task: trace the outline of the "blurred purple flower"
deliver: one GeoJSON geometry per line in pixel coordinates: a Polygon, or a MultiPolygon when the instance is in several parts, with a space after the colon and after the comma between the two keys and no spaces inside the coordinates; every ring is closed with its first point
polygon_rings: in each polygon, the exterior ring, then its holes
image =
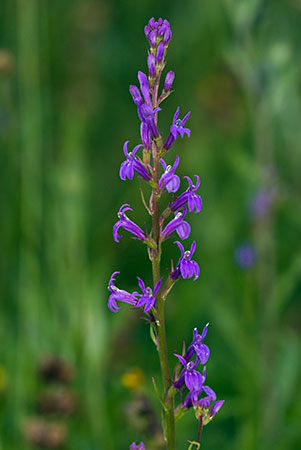
{"type": "Polygon", "coordinates": [[[267,215],[271,209],[272,206],[275,199],[275,195],[274,192],[265,190],[259,190],[254,196],[251,202],[250,208],[253,216],[258,218],[263,217],[267,215]]]}
{"type": "Polygon", "coordinates": [[[130,446],[130,450],[145,450],[145,446],[143,442],[141,442],[138,444],[137,445],[134,441],[130,446]]]}
{"type": "Polygon", "coordinates": [[[256,258],[256,254],[254,248],[249,244],[247,243],[242,245],[236,249],[234,254],[236,262],[238,266],[244,269],[250,268],[254,265],[256,258]]]}

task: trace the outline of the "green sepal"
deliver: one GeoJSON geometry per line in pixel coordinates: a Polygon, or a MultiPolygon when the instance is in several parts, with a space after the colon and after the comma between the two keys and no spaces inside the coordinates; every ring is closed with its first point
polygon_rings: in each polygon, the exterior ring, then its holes
{"type": "Polygon", "coordinates": [[[156,383],[155,379],[156,378],[152,377],[152,381],[155,392],[158,398],[161,405],[165,412],[168,412],[168,409],[161,396],[157,386],[156,383]]]}
{"type": "Polygon", "coordinates": [[[155,345],[158,350],[157,342],[157,338],[155,333],[154,326],[155,325],[151,324],[150,329],[150,335],[151,339],[155,345]]]}
{"type": "Polygon", "coordinates": [[[185,415],[188,410],[187,408],[177,408],[175,411],[175,422],[177,422],[185,415]]]}

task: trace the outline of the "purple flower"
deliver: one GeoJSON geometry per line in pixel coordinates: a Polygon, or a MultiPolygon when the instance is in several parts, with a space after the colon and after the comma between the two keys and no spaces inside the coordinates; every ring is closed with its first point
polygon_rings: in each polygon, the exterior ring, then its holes
{"type": "Polygon", "coordinates": [[[134,441],[130,446],[130,450],[145,450],[145,446],[143,442],[140,442],[140,444],[136,444],[134,441]]]}
{"type": "Polygon", "coordinates": [[[138,74],[138,79],[140,84],[140,88],[146,103],[149,104],[151,103],[149,88],[148,80],[146,75],[143,72],[139,71],[138,74]]]}
{"type": "Polygon", "coordinates": [[[183,126],[189,118],[190,112],[188,112],[182,120],[178,119],[179,113],[179,107],[178,107],[174,116],[172,124],[170,129],[170,133],[166,140],[164,144],[164,149],[169,150],[171,146],[176,139],[179,135],[183,138],[185,133],[190,137],[190,129],[186,128],[183,127],[183,126]]]}
{"type": "Polygon", "coordinates": [[[208,395],[205,397],[200,399],[197,404],[194,403],[196,415],[198,417],[202,417],[204,425],[208,424],[213,417],[214,417],[224,404],[224,400],[220,400],[216,401],[216,395],[214,391],[208,386],[203,386],[203,391],[208,395]]]}
{"type": "Polygon", "coordinates": [[[196,248],[196,244],[194,240],[189,251],[185,251],[183,246],[178,240],[173,243],[177,244],[181,252],[181,256],[174,271],[170,275],[172,279],[178,279],[181,273],[183,279],[190,278],[194,275],[194,280],[198,279],[200,269],[198,265],[195,261],[191,260],[191,258],[196,248]]]}
{"type": "Polygon", "coordinates": [[[133,100],[137,106],[141,106],[143,102],[140,92],[137,86],[131,84],[129,89],[132,96],[133,100]]]}
{"type": "Polygon", "coordinates": [[[203,341],[207,333],[209,323],[207,323],[203,330],[201,336],[198,332],[197,328],[194,328],[193,333],[193,340],[191,344],[188,348],[184,356],[184,360],[188,361],[192,358],[195,353],[201,364],[206,364],[209,358],[210,352],[209,347],[208,349],[207,345],[203,344],[203,341]]]}
{"type": "Polygon", "coordinates": [[[167,165],[163,159],[160,160],[164,170],[164,172],[159,181],[159,187],[161,190],[162,186],[163,185],[165,189],[166,188],[169,193],[178,191],[180,184],[180,178],[176,175],[174,173],[179,163],[179,156],[177,156],[175,162],[173,166],[167,165]]]}
{"type": "Polygon", "coordinates": [[[111,294],[108,301],[108,305],[109,309],[113,312],[117,312],[120,308],[119,306],[118,308],[116,301],[119,301],[127,303],[132,305],[135,306],[137,305],[137,299],[135,295],[135,293],[130,293],[124,290],[122,290],[118,288],[114,285],[115,277],[114,279],[115,274],[117,274],[120,272],[114,272],[111,277],[109,283],[108,288],[111,293],[111,294]]]}
{"type": "Polygon", "coordinates": [[[163,59],[165,48],[163,42],[161,41],[158,46],[157,49],[156,56],[156,60],[158,64],[161,63],[161,62],[163,59]]]}
{"type": "Polygon", "coordinates": [[[189,237],[191,229],[190,225],[182,219],[186,216],[187,211],[185,207],[183,212],[177,212],[175,215],[174,219],[171,220],[162,231],[161,235],[163,240],[164,240],[174,231],[176,231],[180,238],[183,240],[189,237]]]}
{"type": "Polygon", "coordinates": [[[149,74],[151,78],[154,78],[156,75],[156,64],[155,57],[153,53],[150,53],[148,56],[147,61],[149,70],[149,74]]]}
{"type": "Polygon", "coordinates": [[[201,210],[202,206],[202,202],[201,198],[196,192],[200,184],[200,180],[198,176],[196,175],[194,176],[197,178],[197,182],[195,186],[193,184],[192,180],[187,176],[183,177],[188,180],[188,182],[189,186],[187,190],[178,197],[175,201],[170,204],[170,208],[172,211],[176,211],[187,203],[188,205],[189,212],[192,212],[195,208],[195,213],[197,213],[201,210]]]}
{"type": "Polygon", "coordinates": [[[146,123],[151,133],[155,138],[159,137],[159,133],[156,125],[155,118],[155,114],[160,110],[162,110],[160,108],[156,108],[153,110],[150,106],[146,104],[142,104],[138,109],[138,112],[141,120],[146,123]]]}
{"type": "Polygon", "coordinates": [[[271,191],[265,190],[259,190],[255,195],[251,203],[251,211],[254,216],[254,217],[259,218],[266,216],[269,212],[273,204],[275,197],[275,193],[271,191]]]}
{"type": "Polygon", "coordinates": [[[169,71],[166,75],[165,81],[164,84],[164,91],[169,91],[171,88],[175,77],[175,73],[173,71],[169,71]]]}
{"type": "Polygon", "coordinates": [[[136,306],[139,307],[145,305],[144,310],[144,312],[148,312],[152,307],[154,307],[156,300],[156,295],[161,286],[161,279],[157,282],[153,290],[149,287],[146,288],[143,281],[138,277],[137,276],[139,286],[143,293],[144,294],[136,294],[140,297],[138,301],[136,306]]]}
{"type": "Polygon", "coordinates": [[[113,237],[115,241],[115,242],[119,243],[119,239],[123,236],[119,235],[118,234],[118,229],[121,227],[132,234],[139,239],[145,242],[146,236],[142,229],[132,221],[125,215],[125,211],[129,210],[133,211],[129,204],[125,204],[123,205],[122,205],[118,213],[118,217],[120,220],[114,225],[113,230],[113,237]]]}
{"type": "Polygon", "coordinates": [[[187,363],[183,356],[176,354],[175,355],[180,361],[184,367],[184,369],[180,375],[178,379],[174,384],[175,389],[181,389],[185,382],[186,387],[191,391],[201,391],[203,386],[203,379],[202,374],[195,370],[195,368],[199,362],[197,358],[195,362],[191,361],[187,363]]]}
{"type": "Polygon", "coordinates": [[[132,152],[128,153],[127,146],[129,141],[126,141],[123,148],[126,159],[121,165],[120,170],[120,178],[123,180],[129,179],[133,179],[134,172],[138,173],[144,180],[149,181],[151,178],[151,176],[146,168],[143,163],[139,160],[134,157],[138,149],[144,145],[138,145],[134,148],[132,152]]]}
{"type": "Polygon", "coordinates": [[[235,250],[235,259],[238,265],[239,266],[244,269],[250,268],[254,265],[256,257],[256,254],[254,248],[249,244],[247,243],[242,245],[235,250]]]}

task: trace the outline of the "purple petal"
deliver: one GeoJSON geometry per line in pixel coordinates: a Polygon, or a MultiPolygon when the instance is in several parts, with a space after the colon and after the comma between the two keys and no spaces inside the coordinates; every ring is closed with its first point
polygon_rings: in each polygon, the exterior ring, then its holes
{"type": "Polygon", "coordinates": [[[196,210],[195,212],[197,213],[201,211],[202,207],[202,200],[200,196],[196,195],[194,197],[194,201],[196,210]]]}
{"type": "Polygon", "coordinates": [[[191,261],[187,260],[188,277],[189,278],[191,278],[194,274],[194,269],[193,265],[191,261]]]}
{"type": "Polygon", "coordinates": [[[111,294],[108,300],[108,307],[112,312],[117,313],[120,308],[119,306],[118,308],[116,301],[114,297],[114,294],[111,294]]]}
{"type": "Polygon", "coordinates": [[[216,395],[214,391],[208,386],[203,386],[203,390],[207,395],[208,396],[209,396],[211,401],[215,401],[216,399],[216,395]]]}
{"type": "Polygon", "coordinates": [[[161,279],[160,277],[160,279],[156,284],[153,291],[153,295],[156,295],[159,290],[161,286],[162,277],[161,279]]]}
{"type": "Polygon", "coordinates": [[[187,263],[188,263],[184,258],[180,263],[180,268],[181,274],[184,279],[186,279],[188,275],[188,267],[187,263]]]}
{"type": "Polygon", "coordinates": [[[174,115],[173,120],[173,124],[175,124],[178,118],[179,114],[179,112],[180,108],[178,107],[174,115]]]}
{"type": "Polygon", "coordinates": [[[174,354],[180,361],[182,365],[186,368],[187,366],[186,360],[181,355],[175,354],[174,354]]]}
{"type": "Polygon", "coordinates": [[[171,179],[169,180],[165,186],[168,192],[171,193],[173,192],[174,194],[179,189],[180,183],[180,179],[177,175],[173,175],[171,179]]]}
{"type": "Polygon", "coordinates": [[[195,261],[192,261],[193,266],[194,270],[194,274],[195,274],[194,280],[198,279],[200,271],[199,266],[195,261]]]}
{"type": "Polygon", "coordinates": [[[191,243],[190,252],[190,260],[195,251],[196,247],[196,243],[194,240],[192,244],[191,243]]]}
{"type": "MultiPolygon", "coordinates": [[[[185,124],[189,117],[191,113],[192,112],[188,112],[184,117],[181,122],[180,125],[180,127],[183,127],[184,123],[185,124]]],[[[190,130],[189,131],[190,133],[190,130]]]]}
{"type": "Polygon", "coordinates": [[[187,387],[190,391],[199,391],[202,387],[202,377],[200,373],[194,370],[190,371],[186,371],[185,376],[185,383],[187,387]]]}
{"type": "Polygon", "coordinates": [[[199,344],[194,346],[196,353],[199,359],[201,364],[206,364],[206,363],[208,360],[210,355],[210,351],[207,345],[203,344],[199,344]]]}
{"type": "Polygon", "coordinates": [[[121,165],[120,168],[119,175],[122,180],[126,180],[126,176],[128,161],[124,161],[121,165]]]}
{"type": "Polygon", "coordinates": [[[120,228],[121,224],[121,222],[119,221],[114,225],[113,230],[113,237],[115,241],[115,242],[119,243],[119,239],[122,238],[122,235],[118,235],[118,229],[120,228]]]}
{"type": "Polygon", "coordinates": [[[185,252],[184,248],[181,242],[177,241],[174,241],[174,244],[177,244],[181,252],[181,256],[183,257],[185,252]]]}
{"type": "Polygon", "coordinates": [[[182,240],[184,240],[189,237],[191,229],[190,224],[184,221],[176,228],[177,233],[182,240]]]}
{"type": "Polygon", "coordinates": [[[128,140],[126,141],[125,142],[123,148],[124,153],[126,158],[128,158],[129,155],[128,154],[127,145],[128,147],[129,140],[128,140]]]}
{"type": "Polygon", "coordinates": [[[144,283],[142,279],[138,277],[137,276],[138,282],[138,284],[143,293],[146,294],[145,284],[144,283]]]}

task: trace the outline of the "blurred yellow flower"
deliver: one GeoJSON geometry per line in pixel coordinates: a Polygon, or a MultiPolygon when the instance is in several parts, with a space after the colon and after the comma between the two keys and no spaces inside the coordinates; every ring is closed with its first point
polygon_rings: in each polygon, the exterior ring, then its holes
{"type": "Polygon", "coordinates": [[[129,389],[137,390],[141,388],[143,386],[144,382],[144,372],[138,367],[133,367],[121,376],[121,384],[129,389]]]}

